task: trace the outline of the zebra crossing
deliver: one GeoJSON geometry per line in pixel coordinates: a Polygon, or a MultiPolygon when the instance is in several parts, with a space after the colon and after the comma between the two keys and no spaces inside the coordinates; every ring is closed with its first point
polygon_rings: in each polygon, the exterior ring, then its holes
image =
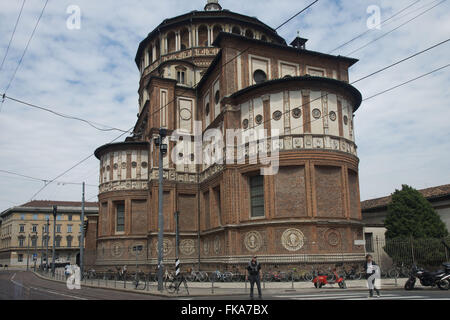
{"type": "Polygon", "coordinates": [[[379,297],[374,296],[373,298],[369,298],[367,292],[355,292],[353,293],[327,293],[309,294],[287,295],[273,295],[273,298],[279,299],[294,300],[450,300],[450,296],[448,297],[436,297],[436,298],[425,295],[413,295],[391,294],[387,293],[383,294],[379,297]]]}

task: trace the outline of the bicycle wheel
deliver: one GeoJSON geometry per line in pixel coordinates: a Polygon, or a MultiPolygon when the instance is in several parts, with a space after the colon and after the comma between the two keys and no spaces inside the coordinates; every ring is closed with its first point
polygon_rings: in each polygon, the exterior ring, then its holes
{"type": "Polygon", "coordinates": [[[313,278],[313,274],[308,272],[308,274],[307,272],[304,276],[304,279],[307,281],[312,281],[314,277],[313,278]]]}
{"type": "Polygon", "coordinates": [[[176,280],[171,281],[168,285],[167,288],[166,288],[169,293],[173,294],[177,289],[179,285],[178,281],[176,280]]]}
{"type": "Polygon", "coordinates": [[[400,272],[396,269],[392,269],[390,270],[389,270],[388,274],[390,278],[399,278],[400,272]]]}
{"type": "Polygon", "coordinates": [[[231,282],[233,277],[233,274],[230,272],[225,272],[224,275],[224,282],[231,282]]]}

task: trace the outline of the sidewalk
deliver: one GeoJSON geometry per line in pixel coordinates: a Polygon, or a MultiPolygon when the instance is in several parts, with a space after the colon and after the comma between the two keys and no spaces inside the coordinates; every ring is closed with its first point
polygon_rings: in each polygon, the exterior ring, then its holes
{"type": "MultiPolygon", "coordinates": [[[[188,282],[189,295],[181,284],[179,294],[171,294],[166,291],[161,292],[157,291],[157,282],[150,282],[144,290],[140,290],[134,289],[131,281],[120,281],[97,279],[85,279],[81,282],[81,286],[115,290],[159,296],[168,298],[171,297],[203,297],[233,295],[249,295],[249,284],[241,282],[229,283],[217,282],[219,283],[205,282],[188,282]]],[[[261,282],[262,288],[266,294],[277,294],[289,292],[304,292],[317,291],[318,289],[314,288],[312,282],[261,282]]],[[[394,279],[381,279],[381,290],[395,290],[402,289],[406,279],[397,279],[397,283],[394,279]]],[[[367,282],[364,280],[346,280],[347,288],[351,290],[367,290],[367,282]]],[[[48,280],[66,283],[64,274],[55,274],[55,278],[37,272],[33,272],[39,277],[48,280]]],[[[340,290],[337,285],[328,285],[319,290],[340,290]]]]}

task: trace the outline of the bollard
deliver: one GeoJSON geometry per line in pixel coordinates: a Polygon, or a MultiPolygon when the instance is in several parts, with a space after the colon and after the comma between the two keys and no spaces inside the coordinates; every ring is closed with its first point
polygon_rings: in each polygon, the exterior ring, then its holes
{"type": "Polygon", "coordinates": [[[294,276],[292,276],[291,279],[291,288],[294,289],[294,276]]]}
{"type": "Polygon", "coordinates": [[[126,275],[124,275],[124,289],[126,289],[126,275]]]}
{"type": "Polygon", "coordinates": [[[263,283],[263,289],[265,289],[265,278],[263,275],[262,279],[263,283]]]}
{"type": "Polygon", "coordinates": [[[245,279],[245,292],[247,292],[247,283],[248,279],[245,279]]]}
{"type": "Polygon", "coordinates": [[[116,288],[116,277],[114,277],[114,288],[116,288]]]}

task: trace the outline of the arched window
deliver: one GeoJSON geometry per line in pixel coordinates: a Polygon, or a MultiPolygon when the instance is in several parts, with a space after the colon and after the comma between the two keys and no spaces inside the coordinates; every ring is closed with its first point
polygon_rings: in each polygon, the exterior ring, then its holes
{"type": "Polygon", "coordinates": [[[183,50],[189,47],[189,32],[187,28],[185,28],[181,30],[180,35],[181,44],[180,46],[181,50],[183,50]]]}
{"type": "Polygon", "coordinates": [[[208,46],[208,30],[206,26],[204,25],[203,25],[199,27],[198,32],[198,46],[204,46],[204,47],[208,46]]]}
{"type": "Polygon", "coordinates": [[[252,38],[253,40],[254,36],[253,32],[249,29],[247,29],[245,33],[245,36],[249,38],[252,38]]]}
{"type": "Polygon", "coordinates": [[[176,51],[175,50],[175,34],[174,32],[170,32],[167,36],[167,43],[168,53],[176,51]]]}
{"type": "Polygon", "coordinates": [[[213,40],[217,37],[220,32],[224,30],[223,29],[220,25],[216,25],[215,27],[214,25],[213,32],[213,40]]]}
{"type": "Polygon", "coordinates": [[[232,29],[232,33],[235,34],[241,35],[241,30],[238,26],[234,26],[232,29]]]}
{"type": "Polygon", "coordinates": [[[263,70],[257,69],[259,70],[254,71],[253,76],[253,78],[256,84],[262,83],[263,82],[267,80],[267,76],[265,72],[263,70]]]}

